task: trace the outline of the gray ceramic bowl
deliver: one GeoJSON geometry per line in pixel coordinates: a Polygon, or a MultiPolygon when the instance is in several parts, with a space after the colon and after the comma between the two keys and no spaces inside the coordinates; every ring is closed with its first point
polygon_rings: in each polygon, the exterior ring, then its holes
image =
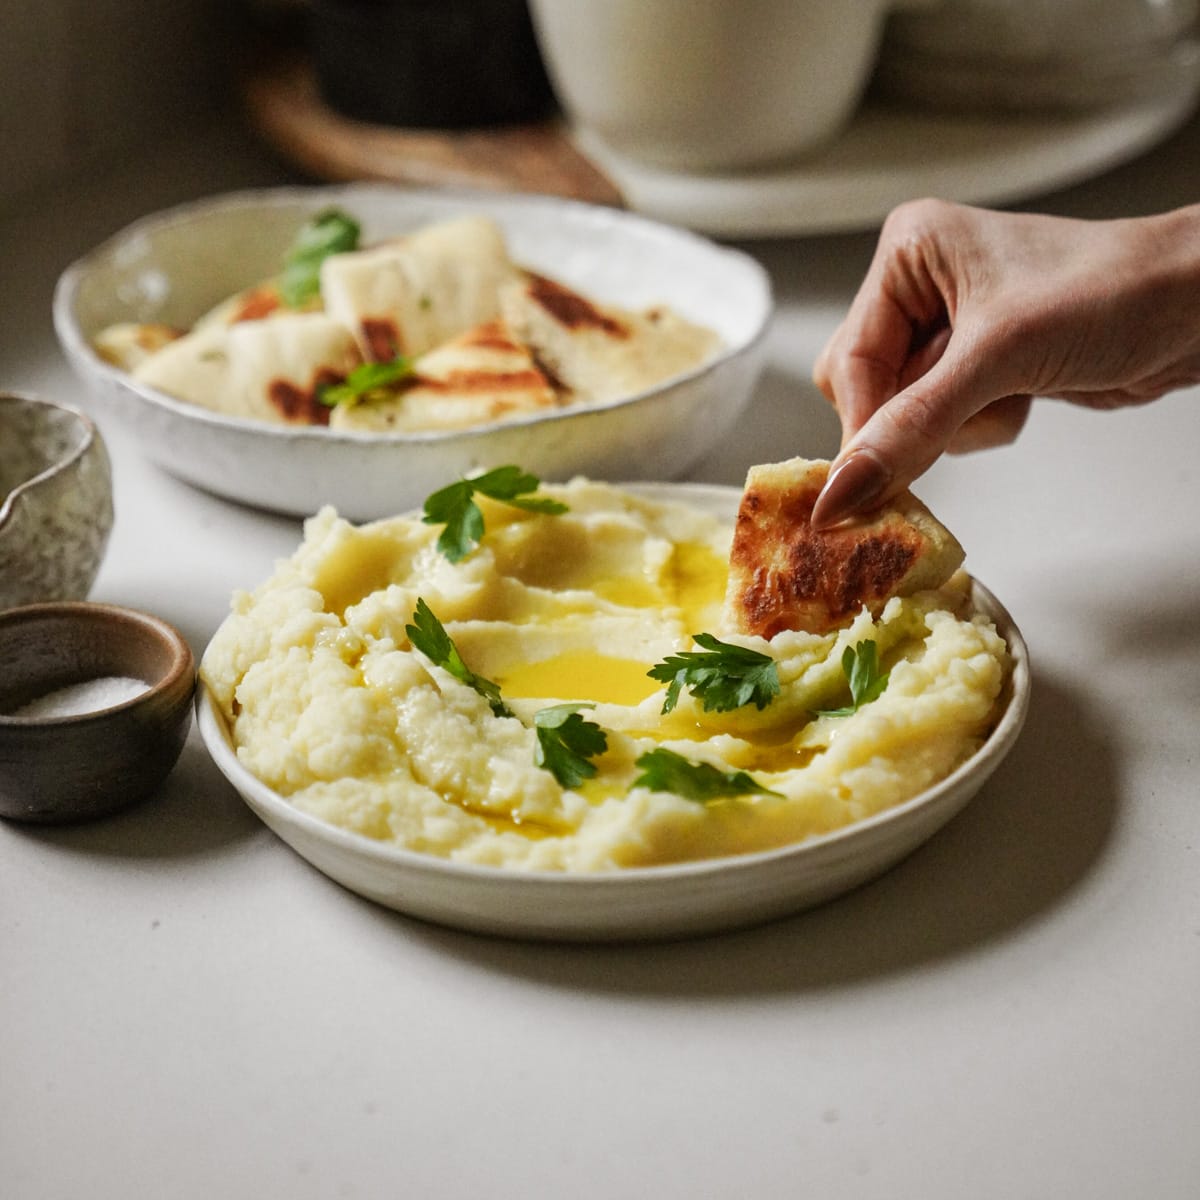
{"type": "Polygon", "coordinates": [[[98,430],[86,415],[68,406],[25,395],[0,392],[0,609],[44,601],[83,599],[89,592],[103,559],[113,521],[111,470],[107,451],[98,430]]]}
{"type": "Polygon", "coordinates": [[[0,615],[0,817],[47,823],[88,819],[132,805],[152,794],[175,765],[190,727],[195,679],[194,655],[177,629],[156,617],[127,608],[86,602],[29,605],[0,615]]]}
{"type": "Polygon", "coordinates": [[[91,389],[97,411],[124,425],[150,459],[189,483],[239,502],[301,516],[328,502],[350,519],[366,520],[410,509],[449,479],[512,462],[544,478],[659,479],[677,477],[726,436],[747,405],[763,363],[772,302],[769,279],[757,261],[737,250],[627,212],[548,197],[423,190],[361,184],[348,186],[268,189],[215,197],[143,218],[65,270],[55,295],[54,324],[66,356],[91,389]],[[379,434],[337,431],[318,426],[288,426],[230,417],[181,401],[135,380],[97,355],[91,341],[106,325],[131,321],[189,325],[219,300],[274,273],[302,223],[326,207],[338,207],[360,219],[366,243],[452,217],[480,213],[498,221],[515,261],[553,276],[597,299],[634,308],[663,304],[717,332],[724,346],[714,359],[681,376],[614,403],[561,409],[490,426],[452,432],[379,434]]]}

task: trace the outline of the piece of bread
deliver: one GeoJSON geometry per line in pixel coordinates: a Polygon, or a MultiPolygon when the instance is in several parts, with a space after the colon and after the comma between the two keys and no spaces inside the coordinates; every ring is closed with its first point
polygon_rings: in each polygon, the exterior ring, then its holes
{"type": "Polygon", "coordinates": [[[478,326],[415,360],[414,373],[402,381],[388,397],[351,405],[337,405],[329,421],[332,429],[377,432],[408,432],[470,428],[507,420],[517,416],[560,407],[563,402],[526,347],[518,343],[500,320],[478,326]]]}
{"type": "Polygon", "coordinates": [[[533,274],[502,289],[501,306],[504,319],[519,340],[530,347],[534,355],[562,389],[584,402],[602,402],[632,396],[701,364],[715,353],[720,341],[713,331],[689,322],[665,306],[637,312],[598,303],[545,276],[533,274]]]}
{"type": "Polygon", "coordinates": [[[215,325],[232,325],[240,322],[258,320],[277,314],[289,312],[314,312],[323,309],[319,293],[315,294],[298,308],[294,308],[284,303],[278,280],[270,279],[245,288],[224,300],[198,318],[192,327],[193,332],[215,325]]]}
{"type": "Polygon", "coordinates": [[[723,618],[725,629],[769,638],[786,629],[825,633],[849,622],[864,606],[877,613],[889,598],[941,586],[964,562],[963,548],[918,499],[906,491],[874,513],[824,531],[811,529],[811,511],[828,475],[829,461],[797,459],[750,468],[734,530],[723,618]]]}
{"type": "Polygon", "coordinates": [[[97,352],[105,361],[130,373],[153,355],[183,335],[183,331],[167,324],[151,322],[143,323],[123,322],[106,327],[94,338],[93,345],[97,352]]]}
{"type": "Polygon", "coordinates": [[[319,312],[301,313],[284,311],[263,319],[243,321],[231,325],[209,324],[166,345],[132,370],[134,378],[178,398],[227,415],[288,424],[318,424],[327,422],[329,411],[316,396],[321,385],[339,382],[361,361],[353,338],[348,329],[319,312]]]}
{"type": "Polygon", "coordinates": [[[320,266],[320,288],[327,314],[354,332],[365,361],[389,361],[400,355],[416,357],[499,315],[499,288],[520,275],[508,255],[503,233],[496,223],[485,217],[462,217],[426,226],[414,232],[363,250],[330,255],[320,266]]]}

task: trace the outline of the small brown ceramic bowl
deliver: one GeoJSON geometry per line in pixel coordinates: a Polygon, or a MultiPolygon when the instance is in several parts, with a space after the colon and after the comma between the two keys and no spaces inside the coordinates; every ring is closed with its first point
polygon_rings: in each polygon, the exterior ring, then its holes
{"type": "Polygon", "coordinates": [[[63,602],[31,605],[0,612],[0,817],[42,823],[77,821],[103,815],[145,799],[164,781],[180,754],[190,726],[195,679],[194,655],[176,628],[154,616],[123,607],[87,602],[63,602]]]}

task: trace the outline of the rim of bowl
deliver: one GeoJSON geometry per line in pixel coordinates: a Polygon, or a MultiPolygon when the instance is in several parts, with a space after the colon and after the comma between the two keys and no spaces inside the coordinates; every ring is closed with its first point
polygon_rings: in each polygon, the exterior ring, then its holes
{"type": "Polygon", "coordinates": [[[139,705],[153,698],[180,690],[179,703],[186,708],[191,702],[196,680],[195,657],[186,639],[174,625],[160,617],[142,610],[120,605],[85,600],[81,601],[55,601],[20,606],[0,612],[0,627],[50,618],[59,618],[91,623],[109,623],[116,621],[136,627],[143,638],[165,648],[170,654],[169,665],[163,674],[153,682],[148,682],[145,690],[118,703],[85,712],[51,717],[21,717],[0,712],[0,726],[25,728],[83,724],[139,705]]]}
{"type": "Polygon", "coordinates": [[[97,427],[90,417],[80,409],[67,403],[32,394],[0,389],[0,405],[15,402],[33,406],[59,410],[73,417],[82,429],[83,437],[79,445],[64,457],[13,487],[0,501],[0,528],[7,522],[20,495],[30,490],[72,466],[85,455],[99,436],[97,427]]]}
{"type": "Polygon", "coordinates": [[[60,275],[54,291],[53,316],[56,332],[69,357],[114,384],[163,409],[210,426],[288,441],[307,441],[407,445],[468,441],[489,436],[498,428],[521,427],[565,420],[581,414],[611,410],[642,402],[715,369],[753,349],[765,339],[774,313],[774,293],[768,271],[751,255],[690,230],[630,212],[563,197],[521,192],[494,193],[470,188],[403,188],[389,184],[366,181],[357,183],[243,189],[176,205],[138,218],[71,263],[60,275]],[[374,193],[417,203],[444,199],[455,202],[476,201],[482,209],[538,207],[599,215],[608,220],[638,228],[653,236],[671,238],[737,263],[752,277],[761,297],[761,311],[750,334],[735,343],[723,344],[713,358],[647,389],[602,403],[532,413],[496,423],[463,429],[404,432],[331,430],[326,426],[279,424],[254,418],[230,416],[184,401],[134,380],[129,373],[100,357],[83,331],[76,313],[78,293],[86,276],[99,262],[111,258],[122,246],[214,212],[258,206],[268,209],[310,204],[315,211],[334,202],[334,197],[374,193]]]}

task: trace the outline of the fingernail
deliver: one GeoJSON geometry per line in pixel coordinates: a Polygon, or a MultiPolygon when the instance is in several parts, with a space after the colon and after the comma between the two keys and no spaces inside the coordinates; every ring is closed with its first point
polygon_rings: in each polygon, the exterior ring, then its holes
{"type": "Polygon", "coordinates": [[[860,512],[881,496],[891,480],[891,474],[871,451],[859,450],[854,452],[831,473],[814,506],[811,518],[811,527],[817,530],[826,529],[860,512]]]}

